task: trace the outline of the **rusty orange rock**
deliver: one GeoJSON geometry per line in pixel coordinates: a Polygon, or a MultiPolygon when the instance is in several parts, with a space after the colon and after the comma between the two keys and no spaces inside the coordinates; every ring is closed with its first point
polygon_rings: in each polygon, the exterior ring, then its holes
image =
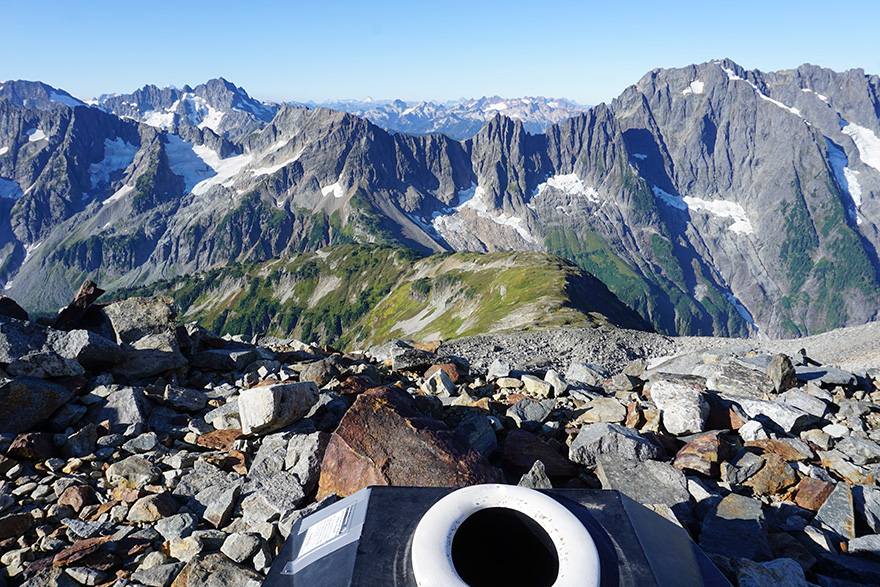
{"type": "Polygon", "coordinates": [[[795,502],[798,506],[816,513],[834,489],[834,484],[810,477],[804,477],[798,484],[796,490],[795,502]]]}
{"type": "Polygon", "coordinates": [[[688,469],[708,477],[719,478],[721,462],[727,460],[729,448],[719,432],[711,432],[699,436],[680,449],[676,455],[673,464],[677,468],[681,470],[688,469]]]}
{"type": "Polygon", "coordinates": [[[361,394],[347,412],[329,441],[322,464],[318,493],[319,500],[331,494],[346,496],[370,485],[463,487],[468,485],[501,481],[500,473],[478,452],[466,444],[442,423],[419,412],[412,397],[404,391],[394,387],[382,387],[361,394]]]}

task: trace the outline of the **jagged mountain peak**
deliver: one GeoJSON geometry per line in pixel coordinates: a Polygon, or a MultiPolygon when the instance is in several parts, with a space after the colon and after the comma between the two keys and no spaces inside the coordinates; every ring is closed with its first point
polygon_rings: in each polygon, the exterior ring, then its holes
{"type": "Polygon", "coordinates": [[[19,107],[40,110],[49,110],[64,107],[70,107],[85,106],[86,104],[65,91],[37,81],[19,80],[10,80],[0,83],[0,100],[6,100],[19,107]]]}

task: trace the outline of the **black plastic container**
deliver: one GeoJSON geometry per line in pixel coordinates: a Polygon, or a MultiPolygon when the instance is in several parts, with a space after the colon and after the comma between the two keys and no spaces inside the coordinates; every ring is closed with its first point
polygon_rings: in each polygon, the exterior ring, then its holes
{"type": "Polygon", "coordinates": [[[731,585],[680,527],[614,490],[535,490],[503,485],[485,485],[461,489],[435,488],[372,487],[358,492],[296,523],[264,582],[264,587],[457,586],[566,587],[572,585],[611,587],[622,586],[645,587],[727,586],[731,585]]]}

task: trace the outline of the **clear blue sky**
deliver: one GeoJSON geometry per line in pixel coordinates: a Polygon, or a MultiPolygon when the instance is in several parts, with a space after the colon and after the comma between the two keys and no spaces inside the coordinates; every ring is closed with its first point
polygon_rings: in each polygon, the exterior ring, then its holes
{"type": "Polygon", "coordinates": [[[839,70],[858,68],[880,75],[880,2],[869,0],[828,2],[775,0],[725,2],[685,0],[577,1],[566,0],[520,1],[445,0],[441,2],[382,0],[250,1],[137,1],[4,0],[0,6],[4,24],[0,42],[0,79],[37,79],[85,98],[106,92],[128,93],[148,83],[182,86],[221,76],[245,88],[254,97],[271,100],[317,100],[363,97],[442,100],[489,95],[566,97],[588,105],[610,100],[654,67],[676,67],[728,56],[748,69],[775,70],[792,68],[807,62],[839,70]]]}

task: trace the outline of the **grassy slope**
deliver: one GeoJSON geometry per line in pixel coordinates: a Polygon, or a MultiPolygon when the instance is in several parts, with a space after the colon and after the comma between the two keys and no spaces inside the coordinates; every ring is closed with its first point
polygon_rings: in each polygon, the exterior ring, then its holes
{"type": "Polygon", "coordinates": [[[436,255],[422,259],[411,250],[370,245],[345,245],[259,263],[235,264],[219,269],[139,289],[115,292],[116,297],[162,293],[175,297],[185,321],[194,320],[216,332],[243,334],[267,333],[279,336],[294,336],[306,341],[331,342],[341,346],[359,347],[397,337],[419,340],[453,338],[481,333],[563,326],[586,326],[608,323],[627,327],[650,328],[638,316],[620,303],[599,281],[562,258],[541,253],[502,252],[489,254],[461,253],[436,255]]]}

